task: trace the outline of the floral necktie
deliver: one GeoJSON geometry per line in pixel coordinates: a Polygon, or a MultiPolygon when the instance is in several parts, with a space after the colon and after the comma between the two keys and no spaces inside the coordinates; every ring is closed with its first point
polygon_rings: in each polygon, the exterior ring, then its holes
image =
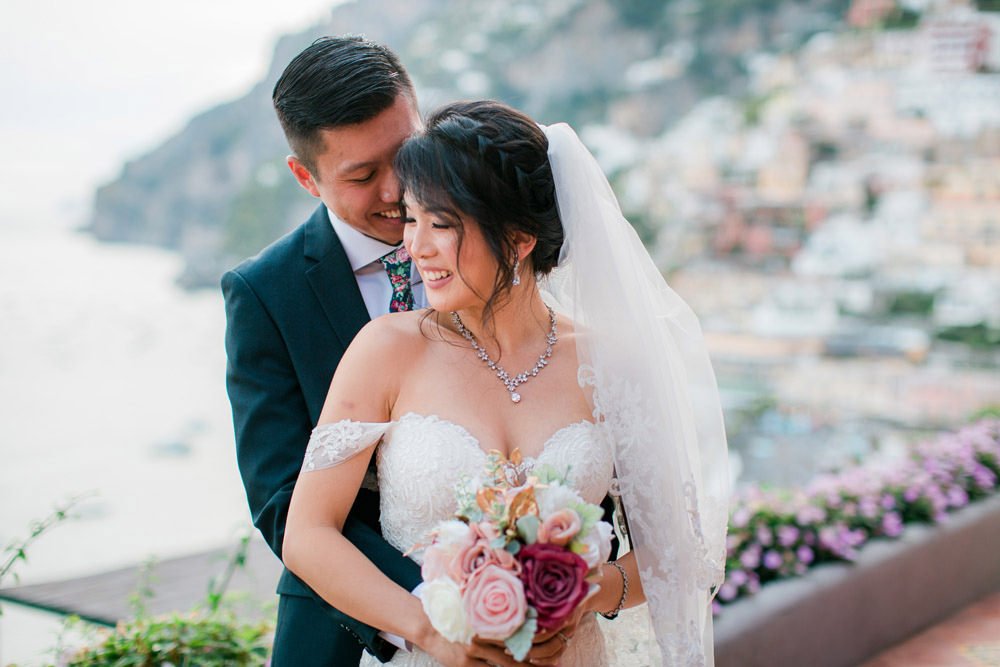
{"type": "Polygon", "coordinates": [[[405,247],[401,245],[399,247],[383,256],[379,260],[383,265],[389,277],[393,291],[389,308],[389,312],[411,311],[414,306],[411,285],[411,267],[412,261],[405,247]]]}

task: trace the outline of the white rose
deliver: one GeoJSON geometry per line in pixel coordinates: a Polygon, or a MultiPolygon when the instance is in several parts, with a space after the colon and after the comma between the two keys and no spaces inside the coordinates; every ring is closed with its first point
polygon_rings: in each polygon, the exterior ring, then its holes
{"type": "Polygon", "coordinates": [[[536,499],[539,509],[540,517],[543,521],[552,514],[563,509],[571,508],[584,503],[583,499],[572,489],[557,483],[553,483],[543,488],[536,489],[536,499]]]}
{"type": "Polygon", "coordinates": [[[424,583],[420,591],[422,606],[432,625],[441,635],[450,641],[466,644],[470,643],[473,635],[464,610],[461,593],[459,586],[449,578],[444,577],[424,583]]]}
{"type": "Polygon", "coordinates": [[[604,521],[598,521],[586,535],[576,538],[588,550],[580,555],[592,570],[600,564],[606,562],[610,555],[611,547],[612,526],[604,521]]]}
{"type": "Polygon", "coordinates": [[[436,542],[445,547],[461,544],[463,544],[469,540],[471,531],[470,527],[462,521],[456,519],[442,522],[436,526],[435,530],[436,542]]]}

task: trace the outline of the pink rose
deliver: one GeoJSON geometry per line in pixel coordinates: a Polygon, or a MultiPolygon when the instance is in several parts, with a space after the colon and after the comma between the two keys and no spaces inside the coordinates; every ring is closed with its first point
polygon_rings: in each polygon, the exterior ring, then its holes
{"type": "Polygon", "coordinates": [[[538,630],[553,630],[561,628],[587,594],[589,586],[586,580],[588,565],[580,556],[559,546],[539,542],[522,548],[517,555],[522,567],[521,577],[528,603],[538,611],[538,630]]]}
{"type": "Polygon", "coordinates": [[[469,524],[475,534],[481,539],[491,541],[499,536],[500,534],[495,526],[488,521],[483,521],[477,524],[469,524]]]}
{"type": "Polygon", "coordinates": [[[581,518],[576,511],[567,508],[557,511],[544,520],[538,528],[537,541],[543,543],[549,543],[560,546],[565,546],[578,534],[582,526],[581,518]]]}
{"type": "MultiPolygon", "coordinates": [[[[456,521],[445,527],[449,530],[444,531],[436,536],[433,544],[425,549],[421,571],[423,581],[431,581],[448,575],[451,564],[459,553],[464,551],[473,545],[477,540],[475,532],[467,526],[456,521]]],[[[463,583],[463,579],[455,579],[456,583],[463,583]]]]}
{"type": "Polygon", "coordinates": [[[443,545],[433,544],[424,551],[421,573],[424,581],[432,581],[441,577],[448,575],[448,568],[453,556],[452,549],[448,548],[443,545]]]}
{"type": "Polygon", "coordinates": [[[474,633],[482,638],[502,641],[511,636],[524,623],[527,610],[527,603],[522,582],[515,573],[494,564],[488,564],[475,571],[469,579],[464,595],[464,603],[467,619],[474,633]]]}
{"type": "Polygon", "coordinates": [[[471,544],[461,547],[454,555],[449,563],[447,572],[452,579],[464,586],[470,577],[478,570],[487,565],[496,565],[506,570],[513,571],[515,575],[520,573],[520,566],[512,554],[502,548],[494,549],[486,539],[479,539],[471,544]]]}

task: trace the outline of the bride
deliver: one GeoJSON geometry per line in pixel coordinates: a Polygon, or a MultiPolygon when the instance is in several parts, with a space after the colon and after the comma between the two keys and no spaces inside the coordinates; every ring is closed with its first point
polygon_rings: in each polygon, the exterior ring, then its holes
{"type": "Polygon", "coordinates": [[[542,462],[568,472],[568,480],[587,501],[598,504],[608,492],[619,495],[629,514],[631,552],[601,568],[599,586],[576,625],[540,639],[527,659],[533,664],[608,665],[594,612],[613,617],[622,609],[647,602],[659,654],[650,659],[668,665],[712,665],[711,596],[723,577],[728,474],[725,439],[716,385],[697,321],[687,306],[667,286],[621,212],[597,163],[567,125],[540,127],[524,115],[495,101],[446,105],[398,151],[395,166],[404,191],[404,243],[422,277],[429,309],[376,318],[356,337],[336,372],[291,502],[283,549],[285,564],[335,607],[366,623],[404,638],[413,650],[397,652],[391,664],[514,664],[499,648],[478,642],[470,648],[448,642],[431,627],[418,598],[389,580],[339,533],[374,457],[384,537],[403,552],[425,542],[431,527],[454,514],[454,487],[463,477],[480,473],[490,450],[522,454],[524,469],[542,462]]]}

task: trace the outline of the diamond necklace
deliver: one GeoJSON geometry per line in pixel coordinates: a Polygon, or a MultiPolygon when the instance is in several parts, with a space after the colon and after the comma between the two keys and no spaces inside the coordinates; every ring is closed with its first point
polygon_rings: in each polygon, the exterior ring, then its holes
{"type": "Polygon", "coordinates": [[[547,345],[544,352],[532,368],[513,377],[489,356],[486,350],[477,341],[475,337],[464,325],[457,312],[451,312],[453,321],[459,332],[471,345],[476,352],[478,357],[490,368],[503,383],[509,392],[512,402],[517,403],[521,402],[521,395],[515,390],[531,377],[537,376],[541,369],[547,365],[553,351],[553,346],[557,341],[557,331],[555,314],[552,308],[546,305],[549,315],[550,329],[546,337],[547,345]]]}

